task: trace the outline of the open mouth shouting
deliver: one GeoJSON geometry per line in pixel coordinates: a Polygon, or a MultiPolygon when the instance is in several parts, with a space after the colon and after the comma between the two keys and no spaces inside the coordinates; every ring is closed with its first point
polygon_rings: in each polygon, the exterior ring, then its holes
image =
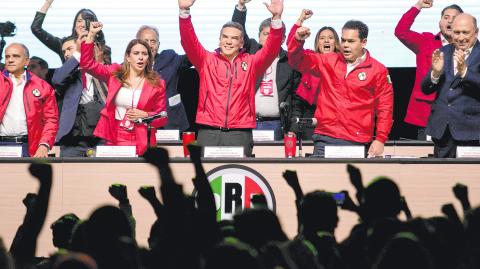
{"type": "Polygon", "coordinates": [[[331,44],[327,43],[326,42],[323,46],[323,50],[325,53],[332,52],[333,50],[333,46],[331,44]]]}

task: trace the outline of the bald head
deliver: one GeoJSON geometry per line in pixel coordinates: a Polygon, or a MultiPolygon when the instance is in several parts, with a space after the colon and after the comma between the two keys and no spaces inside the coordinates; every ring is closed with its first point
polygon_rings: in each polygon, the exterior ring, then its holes
{"type": "Polygon", "coordinates": [[[467,13],[463,13],[458,15],[455,19],[453,23],[453,42],[456,49],[465,51],[472,47],[475,43],[477,39],[478,35],[478,31],[477,22],[475,17],[467,13]]]}
{"type": "Polygon", "coordinates": [[[9,73],[14,74],[17,78],[21,76],[29,62],[29,53],[28,49],[24,44],[20,43],[10,43],[5,50],[5,68],[9,73]]]}

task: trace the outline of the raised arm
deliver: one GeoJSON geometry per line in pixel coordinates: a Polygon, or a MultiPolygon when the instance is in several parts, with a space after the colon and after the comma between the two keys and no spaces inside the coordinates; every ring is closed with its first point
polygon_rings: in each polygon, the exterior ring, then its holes
{"type": "Polygon", "coordinates": [[[181,41],[182,46],[188,58],[193,65],[198,69],[200,68],[208,52],[204,48],[200,43],[193,27],[191,20],[190,12],[190,8],[196,0],[178,0],[179,7],[180,11],[179,21],[181,41]]]}
{"type": "Polygon", "coordinates": [[[422,44],[423,35],[419,33],[411,30],[413,24],[415,19],[423,8],[430,8],[433,4],[433,0],[418,0],[418,2],[403,15],[399,21],[395,29],[395,36],[406,46],[415,53],[417,53],[422,44]]]}
{"type": "Polygon", "coordinates": [[[62,42],[60,38],[54,36],[44,30],[42,26],[48,10],[52,4],[53,0],[45,0],[45,1],[40,10],[36,13],[31,25],[31,30],[35,37],[51,50],[58,54],[63,63],[65,61],[61,46],[62,46],[62,42]]]}
{"type": "Polygon", "coordinates": [[[320,76],[320,70],[319,66],[321,66],[323,62],[322,55],[315,53],[311,51],[307,51],[303,48],[305,41],[311,34],[310,29],[306,27],[296,27],[292,27],[292,31],[295,30],[295,33],[290,33],[288,43],[288,61],[291,66],[295,69],[302,73],[309,73],[315,76],[320,76]]]}
{"type": "Polygon", "coordinates": [[[24,263],[30,262],[35,256],[37,240],[39,234],[44,224],[48,208],[52,183],[52,169],[51,165],[45,164],[34,164],[36,163],[30,165],[29,170],[31,175],[37,179],[40,185],[37,198],[30,211],[27,211],[22,227],[22,235],[19,240],[15,241],[11,247],[10,252],[17,262],[24,263]]]}
{"type": "Polygon", "coordinates": [[[155,192],[155,188],[152,186],[141,186],[139,190],[138,191],[141,196],[146,200],[147,200],[154,210],[156,217],[160,219],[162,217],[164,217],[164,209],[162,204],[158,198],[157,197],[155,192]]]}
{"type": "Polygon", "coordinates": [[[103,26],[102,22],[91,22],[89,30],[85,41],[81,45],[81,52],[80,65],[86,72],[99,79],[107,83],[109,79],[114,70],[119,67],[116,65],[107,65],[101,64],[95,61],[94,54],[94,43],[96,35],[102,30],[103,26]]]}
{"type": "Polygon", "coordinates": [[[80,65],[79,61],[74,57],[71,57],[70,59],[65,62],[62,66],[56,69],[55,70],[52,79],[52,84],[55,88],[57,91],[62,92],[66,90],[72,79],[75,79],[73,75],[77,72],[79,72],[78,68],[80,65]]]}
{"type": "Polygon", "coordinates": [[[131,227],[133,239],[135,239],[136,235],[136,221],[133,215],[132,208],[132,207],[128,198],[127,190],[127,186],[122,184],[112,184],[109,188],[108,190],[111,196],[116,199],[119,203],[119,207],[122,212],[124,213],[128,220],[131,227]]]}
{"type": "Polygon", "coordinates": [[[263,2],[269,11],[272,15],[272,20],[269,34],[267,39],[262,49],[258,51],[255,55],[254,61],[253,63],[256,67],[256,75],[259,76],[263,74],[273,61],[278,55],[280,51],[283,37],[283,27],[281,19],[284,7],[283,0],[271,0],[270,4],[263,2]]]}
{"type": "Polygon", "coordinates": [[[241,24],[244,30],[244,48],[249,52],[251,52],[253,48],[252,47],[254,40],[251,40],[248,35],[245,27],[246,21],[247,12],[246,3],[250,2],[252,0],[239,0],[234,10],[234,12],[232,16],[232,21],[241,24]]]}

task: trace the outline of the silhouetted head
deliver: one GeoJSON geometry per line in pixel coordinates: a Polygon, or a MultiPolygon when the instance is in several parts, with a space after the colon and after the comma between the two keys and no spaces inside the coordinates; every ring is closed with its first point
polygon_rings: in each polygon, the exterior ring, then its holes
{"type": "Polygon", "coordinates": [[[368,219],[373,221],[373,220],[384,217],[389,218],[396,218],[401,210],[401,198],[400,191],[396,183],[389,178],[385,177],[378,177],[371,182],[367,187],[365,191],[365,207],[368,219]]]}
{"type": "Polygon", "coordinates": [[[467,247],[472,248],[480,248],[480,207],[477,207],[470,210],[465,214],[464,225],[465,233],[465,237],[467,245],[467,247]]]}
{"type": "Polygon", "coordinates": [[[429,269],[433,267],[429,254],[416,237],[416,236],[411,233],[399,233],[388,243],[380,254],[376,262],[373,266],[374,269],[403,269],[407,268],[412,269],[429,269]]]}
{"type": "Polygon", "coordinates": [[[223,269],[227,268],[232,269],[258,269],[262,268],[259,261],[258,254],[256,250],[250,246],[233,237],[229,237],[224,240],[220,243],[215,246],[209,253],[206,258],[205,265],[204,269],[223,269]]]}
{"type": "Polygon", "coordinates": [[[301,202],[299,211],[301,224],[302,224],[305,232],[314,234],[319,231],[326,231],[333,234],[338,222],[337,207],[336,202],[331,194],[323,191],[313,191],[305,195],[301,202]]]}
{"type": "Polygon", "coordinates": [[[86,232],[87,244],[88,248],[87,254],[91,255],[97,262],[100,268],[104,269],[111,268],[119,269],[122,268],[126,268],[127,264],[122,263],[122,260],[128,259],[128,257],[123,257],[122,254],[122,245],[120,239],[124,237],[132,238],[132,230],[126,216],[119,208],[112,206],[103,206],[94,211],[91,215],[87,223],[86,232]]]}
{"type": "Polygon", "coordinates": [[[270,241],[284,241],[288,239],[286,235],[283,231],[280,223],[276,215],[271,210],[264,208],[259,208],[257,209],[246,209],[239,214],[234,216],[234,225],[236,233],[239,239],[249,244],[258,249],[266,243],[270,241]]]}
{"type": "Polygon", "coordinates": [[[89,256],[85,254],[81,253],[68,253],[70,254],[63,255],[58,257],[53,268],[54,269],[97,269],[97,265],[95,261],[89,256]]]}
{"type": "Polygon", "coordinates": [[[75,214],[70,213],[62,216],[51,225],[53,240],[53,245],[58,248],[62,248],[69,249],[70,240],[73,234],[73,230],[80,220],[75,214]]]}

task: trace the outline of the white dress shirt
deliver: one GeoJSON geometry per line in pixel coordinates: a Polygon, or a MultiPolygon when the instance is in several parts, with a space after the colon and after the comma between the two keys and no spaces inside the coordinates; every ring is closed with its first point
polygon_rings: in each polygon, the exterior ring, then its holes
{"type": "MultiPolygon", "coordinates": [[[[10,74],[10,78],[13,83],[13,89],[11,97],[0,126],[0,136],[14,136],[27,135],[27,125],[25,109],[24,104],[23,94],[26,83],[26,72],[24,72],[18,81],[13,74],[10,74]]],[[[31,92],[26,94],[32,94],[31,92]]]]}

